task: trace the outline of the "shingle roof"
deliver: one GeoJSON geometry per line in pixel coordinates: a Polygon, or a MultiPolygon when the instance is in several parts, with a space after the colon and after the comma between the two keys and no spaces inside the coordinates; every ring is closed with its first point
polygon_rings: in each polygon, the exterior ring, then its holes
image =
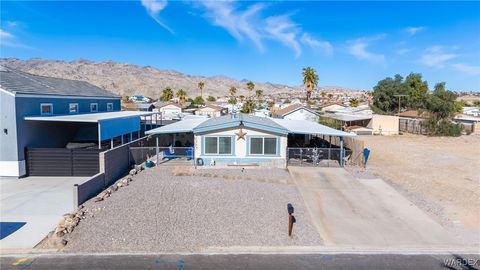
{"type": "Polygon", "coordinates": [[[14,93],[28,94],[45,95],[81,96],[96,97],[111,97],[120,98],[120,97],[108,91],[83,81],[72,80],[57,78],[34,75],[7,67],[3,66],[0,66],[0,87],[5,90],[14,93]]]}

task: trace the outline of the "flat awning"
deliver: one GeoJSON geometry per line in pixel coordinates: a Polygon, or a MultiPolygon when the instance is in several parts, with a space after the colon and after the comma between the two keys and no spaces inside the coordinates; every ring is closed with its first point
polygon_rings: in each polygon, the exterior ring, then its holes
{"type": "MultiPolygon", "coordinates": [[[[98,124],[98,130],[96,135],[100,141],[113,138],[126,134],[139,131],[141,128],[140,124],[141,120],[141,117],[156,114],[156,112],[123,111],[117,111],[115,112],[89,113],[85,114],[60,115],[44,116],[28,116],[23,119],[30,121],[59,122],[82,123],[94,123],[98,124]]],[[[88,131],[90,135],[93,131],[88,131]]]]}
{"type": "Polygon", "coordinates": [[[315,122],[304,120],[275,119],[271,119],[288,130],[292,134],[320,135],[325,135],[343,137],[353,137],[357,135],[350,133],[328,127],[315,122]]]}
{"type": "Polygon", "coordinates": [[[144,133],[148,135],[161,134],[182,133],[193,132],[193,129],[200,125],[202,123],[208,120],[207,118],[187,118],[189,119],[184,119],[174,123],[150,130],[144,133]]]}
{"type": "Polygon", "coordinates": [[[145,116],[156,114],[158,113],[154,112],[129,111],[128,111],[117,111],[113,112],[90,113],[80,114],[59,115],[43,116],[28,116],[24,117],[25,120],[30,121],[45,121],[62,122],[97,123],[104,120],[127,118],[145,116]]]}
{"type": "Polygon", "coordinates": [[[358,115],[344,114],[340,114],[336,113],[338,114],[325,114],[320,116],[323,117],[324,117],[346,122],[353,121],[369,120],[372,119],[372,115],[358,115]]]}

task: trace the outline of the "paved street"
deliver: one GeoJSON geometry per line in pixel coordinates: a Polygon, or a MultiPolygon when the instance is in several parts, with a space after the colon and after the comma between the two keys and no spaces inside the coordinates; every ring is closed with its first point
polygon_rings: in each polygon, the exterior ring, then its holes
{"type": "Polygon", "coordinates": [[[20,179],[4,178],[0,179],[0,216],[2,222],[26,222],[26,224],[18,230],[0,241],[0,249],[32,248],[46,236],[55,226],[60,220],[63,214],[73,211],[73,185],[84,181],[88,177],[28,177],[20,179]]]}
{"type": "Polygon", "coordinates": [[[381,179],[356,179],[342,168],[322,168],[288,167],[303,198],[314,223],[327,246],[382,247],[404,248],[409,247],[426,248],[459,246],[449,231],[448,231],[381,179]]]}
{"type": "Polygon", "coordinates": [[[323,254],[299,254],[297,255],[140,255],[80,256],[70,255],[66,256],[14,257],[1,257],[1,269],[25,269],[48,270],[62,269],[81,270],[86,269],[93,270],[113,269],[117,270],[136,269],[169,269],[178,270],[197,269],[201,270],[220,269],[270,269],[274,270],[291,269],[353,269],[357,270],[366,269],[462,269],[470,270],[480,268],[480,255],[432,255],[428,254],[418,255],[370,255],[348,254],[331,255],[323,254]]]}

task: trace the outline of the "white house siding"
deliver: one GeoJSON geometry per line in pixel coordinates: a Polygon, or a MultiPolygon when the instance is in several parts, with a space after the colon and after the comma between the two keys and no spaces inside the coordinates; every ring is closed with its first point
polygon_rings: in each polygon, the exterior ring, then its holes
{"type": "Polygon", "coordinates": [[[286,167],[286,159],[287,137],[282,135],[268,133],[246,128],[242,128],[243,132],[246,132],[245,139],[238,140],[236,135],[234,134],[240,131],[239,127],[234,129],[220,130],[205,134],[196,134],[194,139],[195,141],[195,159],[202,158],[205,166],[210,166],[212,160],[216,162],[216,166],[225,166],[228,164],[250,164],[254,163],[260,166],[282,168],[286,167]],[[259,155],[252,156],[247,153],[247,144],[249,136],[254,136],[277,137],[279,144],[277,147],[278,154],[275,156],[257,156],[259,155]],[[203,141],[202,137],[209,136],[218,136],[232,136],[234,146],[232,150],[232,155],[207,155],[203,154],[203,141]]]}
{"type": "Polygon", "coordinates": [[[305,120],[314,122],[318,122],[319,120],[319,116],[316,114],[304,109],[301,108],[291,113],[284,115],[283,119],[296,120],[305,120]]]}

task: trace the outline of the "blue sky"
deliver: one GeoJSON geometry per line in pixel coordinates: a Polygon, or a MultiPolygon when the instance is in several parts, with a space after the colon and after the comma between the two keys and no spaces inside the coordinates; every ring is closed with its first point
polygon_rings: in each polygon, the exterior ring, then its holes
{"type": "Polygon", "coordinates": [[[370,90],[378,80],[399,73],[404,76],[411,72],[421,72],[432,88],[436,82],[445,81],[450,90],[480,90],[480,2],[309,2],[291,1],[287,2],[181,1],[141,1],[65,2],[52,1],[48,2],[2,1],[0,12],[0,57],[14,57],[22,59],[37,57],[70,61],[81,58],[97,61],[111,60],[180,71],[188,74],[205,76],[224,75],[239,79],[297,85],[302,84],[301,69],[306,66],[314,67],[320,77],[320,86],[340,86],[370,90]]]}

